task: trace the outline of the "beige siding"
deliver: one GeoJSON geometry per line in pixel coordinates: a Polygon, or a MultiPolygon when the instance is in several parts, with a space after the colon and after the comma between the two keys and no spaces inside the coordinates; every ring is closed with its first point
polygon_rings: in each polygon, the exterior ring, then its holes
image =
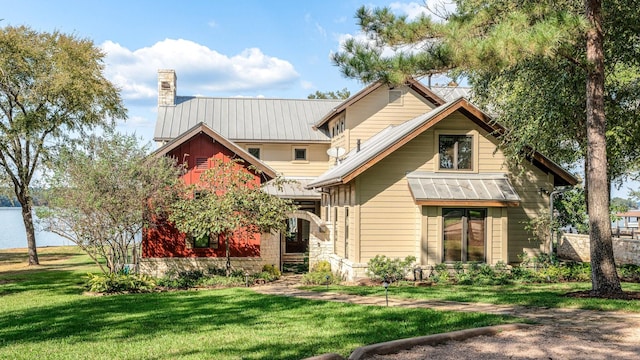
{"type": "Polygon", "coordinates": [[[330,144],[291,144],[269,143],[260,144],[242,143],[238,143],[244,150],[253,147],[257,147],[261,149],[261,160],[280,174],[284,176],[319,176],[329,168],[329,158],[326,152],[330,144]],[[307,148],[307,161],[294,161],[293,148],[307,148]]]}
{"type": "Polygon", "coordinates": [[[414,202],[404,175],[407,170],[416,169],[420,164],[420,160],[411,154],[413,148],[411,143],[395,152],[362,174],[359,184],[358,197],[360,204],[360,259],[355,260],[362,263],[366,262],[376,255],[381,254],[394,258],[403,258],[408,255],[419,256],[420,235],[421,229],[420,225],[421,219],[419,208],[414,202]]]}
{"type": "Polygon", "coordinates": [[[399,87],[395,90],[402,90],[402,95],[400,103],[389,104],[389,89],[386,87],[380,87],[372,93],[349,107],[346,111],[346,129],[345,133],[335,139],[335,144],[339,144],[344,147],[348,151],[356,146],[358,138],[363,142],[390,125],[397,125],[429,111],[434,108],[434,105],[424,99],[423,97],[406,87],[399,87]]]}
{"type": "Polygon", "coordinates": [[[525,164],[525,173],[521,176],[512,178],[512,182],[522,201],[520,208],[508,208],[509,235],[508,262],[519,262],[518,255],[527,249],[539,250],[541,245],[539,241],[533,240],[531,234],[524,229],[526,223],[542,214],[548,214],[549,199],[547,195],[541,194],[540,189],[551,189],[552,182],[551,179],[547,179],[546,174],[530,164],[525,164]]]}
{"type": "Polygon", "coordinates": [[[356,225],[359,220],[359,207],[354,205],[354,187],[350,184],[339,186],[331,189],[331,217],[330,221],[332,226],[332,238],[334,242],[334,253],[339,256],[344,258],[353,259],[359,251],[356,247],[358,242],[356,237],[359,230],[356,225]],[[349,209],[348,225],[347,227],[346,210],[349,209]],[[348,240],[345,238],[347,234],[348,227],[348,240]],[[337,217],[334,216],[337,210],[337,217]]]}
{"type": "MultiPolygon", "coordinates": [[[[474,135],[475,156],[473,173],[498,172],[509,173],[503,152],[496,151],[497,141],[463,115],[457,112],[421,134],[360,175],[357,184],[357,201],[360,206],[360,258],[355,260],[364,263],[377,254],[384,254],[391,257],[403,257],[415,254],[423,264],[435,264],[442,261],[442,207],[418,207],[414,202],[407,184],[405,174],[414,170],[437,171],[437,135],[449,133],[468,133],[474,135]]],[[[517,255],[525,248],[536,248],[540,245],[527,240],[530,236],[524,229],[524,223],[535,216],[548,206],[548,198],[540,195],[538,189],[551,187],[551,177],[527,163],[524,177],[510,176],[513,185],[523,201],[520,207],[510,208],[488,208],[486,228],[487,246],[486,251],[487,261],[495,265],[498,261],[511,262],[517,261],[517,255]]]]}

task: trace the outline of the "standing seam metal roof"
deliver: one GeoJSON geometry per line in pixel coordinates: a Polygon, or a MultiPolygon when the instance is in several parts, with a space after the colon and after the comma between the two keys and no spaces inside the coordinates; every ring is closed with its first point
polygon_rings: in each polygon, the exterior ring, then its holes
{"type": "Polygon", "coordinates": [[[188,97],[178,96],[176,100],[176,106],[159,106],[154,139],[158,141],[171,140],[201,122],[205,124],[222,136],[233,141],[249,141],[327,142],[331,140],[323,133],[312,129],[313,124],[342,102],[342,100],[322,99],[281,99],[188,97]]]}
{"type": "Polygon", "coordinates": [[[416,201],[425,200],[461,200],[474,201],[491,200],[509,202],[519,202],[521,199],[509,181],[505,174],[495,173],[466,174],[442,173],[416,171],[406,175],[409,187],[416,201]]]}

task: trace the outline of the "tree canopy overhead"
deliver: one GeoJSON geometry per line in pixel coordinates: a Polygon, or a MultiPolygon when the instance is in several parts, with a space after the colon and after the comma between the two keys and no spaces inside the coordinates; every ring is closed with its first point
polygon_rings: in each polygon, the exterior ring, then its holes
{"type": "Polygon", "coordinates": [[[49,33],[36,31],[26,26],[13,27],[8,26],[0,29],[0,170],[8,180],[21,207],[27,235],[27,243],[29,250],[29,264],[38,264],[32,214],[32,198],[29,187],[42,163],[48,159],[59,142],[75,136],[79,137],[96,127],[113,125],[114,119],[126,119],[126,112],[117,88],[103,76],[103,53],[89,40],[57,32],[49,33]]]}
{"type": "Polygon", "coordinates": [[[640,15],[633,0],[614,0],[603,3],[599,0],[523,1],[479,0],[456,0],[457,9],[441,23],[425,16],[412,20],[394,14],[388,9],[369,9],[363,6],[356,15],[359,25],[368,38],[367,42],[347,41],[342,51],[334,55],[333,59],[345,76],[356,78],[366,83],[377,81],[399,84],[410,78],[442,73],[468,77],[476,93],[476,100],[496,115],[496,119],[510,130],[501,139],[501,146],[510,160],[519,161],[521,153],[535,150],[558,156],[558,160],[568,165],[584,159],[592,255],[592,294],[599,296],[621,293],[613,259],[608,209],[610,181],[638,173],[640,132],[635,124],[640,116],[639,103],[640,15]],[[607,155],[613,160],[608,164],[607,155]]]}

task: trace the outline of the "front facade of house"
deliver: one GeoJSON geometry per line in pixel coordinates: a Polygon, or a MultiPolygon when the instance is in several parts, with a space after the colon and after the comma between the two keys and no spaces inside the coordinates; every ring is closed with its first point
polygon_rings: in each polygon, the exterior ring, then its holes
{"type": "Polygon", "coordinates": [[[395,258],[415,256],[417,265],[425,269],[442,262],[516,262],[523,251],[538,252],[541,244],[530,241],[523,224],[548,208],[548,193],[556,186],[571,185],[577,182],[574,177],[540,154],[535,153],[520,169],[511,169],[497,146],[502,129],[460,94],[457,88],[429,89],[414,81],[395,88],[380,84],[371,85],[345,101],[194,98],[176,98],[163,105],[162,87],[175,90],[175,72],[159,71],[159,114],[155,139],[161,143],[169,142],[194,124],[201,122],[209,126],[222,137],[279,174],[294,181],[285,188],[264,187],[271,193],[296,200],[302,211],[288,221],[289,229],[286,234],[263,234],[260,246],[277,245],[278,263],[297,261],[307,252],[311,264],[323,259],[330,261],[333,270],[347,279],[364,277],[368,260],[379,254],[395,258]]]}

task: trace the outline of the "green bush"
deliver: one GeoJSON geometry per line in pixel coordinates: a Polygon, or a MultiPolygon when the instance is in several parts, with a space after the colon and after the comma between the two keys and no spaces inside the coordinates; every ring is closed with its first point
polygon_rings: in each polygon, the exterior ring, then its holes
{"type": "Polygon", "coordinates": [[[623,264],[618,269],[618,274],[622,281],[640,283],[640,266],[636,265],[628,264],[623,264]]]}
{"type": "Polygon", "coordinates": [[[392,282],[402,280],[405,278],[406,274],[410,272],[412,265],[417,259],[413,256],[407,256],[403,261],[397,258],[393,259],[389,258],[384,255],[377,255],[369,261],[366,273],[369,278],[375,281],[382,281],[384,280],[392,282]]]}
{"type": "MultiPolygon", "coordinates": [[[[186,289],[191,288],[197,286],[200,282],[205,276],[204,272],[200,270],[186,270],[175,273],[169,273],[164,277],[158,280],[158,285],[169,288],[180,289],[186,289]]],[[[210,268],[207,272],[209,272],[210,268]]]]}
{"type": "Polygon", "coordinates": [[[307,273],[303,275],[301,281],[303,284],[314,285],[324,285],[335,284],[339,283],[339,279],[333,274],[331,270],[331,266],[329,262],[325,260],[321,260],[316,263],[312,268],[311,272],[307,273]]]}
{"type": "Polygon", "coordinates": [[[156,283],[154,279],[146,275],[138,274],[87,274],[87,278],[86,285],[89,291],[93,292],[102,293],[140,292],[149,292],[154,290],[156,286],[156,283]]]}
{"type": "Polygon", "coordinates": [[[270,274],[274,279],[274,280],[280,278],[282,274],[278,267],[272,264],[267,264],[263,266],[262,272],[270,274]]]}
{"type": "Polygon", "coordinates": [[[331,272],[331,267],[330,263],[326,260],[321,260],[316,263],[311,270],[311,272],[331,272]]]}
{"type": "Polygon", "coordinates": [[[310,272],[303,275],[301,281],[303,284],[312,285],[323,285],[336,284],[340,282],[332,272],[310,272]]]}

